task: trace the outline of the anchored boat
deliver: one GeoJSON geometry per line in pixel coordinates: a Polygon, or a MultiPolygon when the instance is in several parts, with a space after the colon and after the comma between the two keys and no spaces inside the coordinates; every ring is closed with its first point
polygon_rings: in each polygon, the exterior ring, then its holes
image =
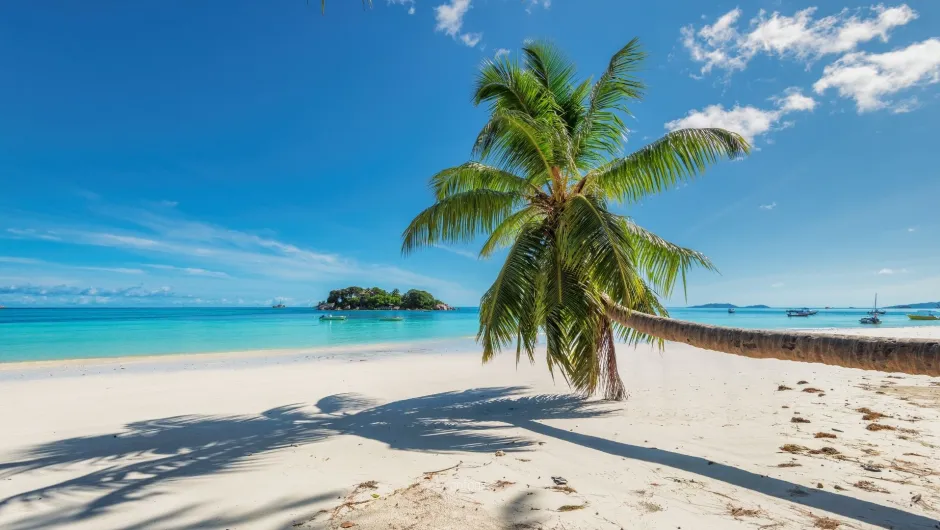
{"type": "Polygon", "coordinates": [[[907,315],[910,320],[923,321],[931,321],[940,320],[940,313],[933,311],[918,311],[918,312],[907,315]]]}
{"type": "MultiPolygon", "coordinates": [[[[863,317],[859,320],[861,324],[867,324],[875,325],[883,323],[879,317],[878,318],[879,311],[877,307],[877,294],[876,292],[874,305],[873,310],[868,312],[869,316],[863,317]]],[[[880,313],[884,315],[884,312],[880,313]]]]}
{"type": "Polygon", "coordinates": [[[807,308],[800,309],[790,309],[786,311],[788,317],[808,317],[816,314],[819,312],[816,310],[811,310],[807,308]]]}
{"type": "Polygon", "coordinates": [[[394,316],[392,317],[383,317],[378,320],[383,321],[392,322],[396,322],[405,321],[404,317],[398,316],[394,316]]]}
{"type": "Polygon", "coordinates": [[[335,316],[333,315],[321,315],[318,320],[325,321],[343,321],[347,320],[347,317],[342,315],[335,316]]]}

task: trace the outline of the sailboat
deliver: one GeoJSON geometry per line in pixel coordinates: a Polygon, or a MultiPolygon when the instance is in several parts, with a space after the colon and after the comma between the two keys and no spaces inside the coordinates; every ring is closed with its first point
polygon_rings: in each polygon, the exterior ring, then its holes
{"type": "MultiPolygon", "coordinates": [[[[872,311],[868,312],[869,316],[863,317],[859,320],[861,324],[870,324],[874,325],[881,324],[882,322],[878,315],[879,315],[879,311],[877,308],[877,294],[876,292],[874,306],[872,311]]],[[[880,314],[884,314],[883,310],[880,314]]]]}

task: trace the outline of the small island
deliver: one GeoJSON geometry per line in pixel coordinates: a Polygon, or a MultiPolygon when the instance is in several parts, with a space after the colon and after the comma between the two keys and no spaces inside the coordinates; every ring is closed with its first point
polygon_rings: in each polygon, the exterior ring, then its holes
{"type": "Polygon", "coordinates": [[[317,305],[317,309],[326,311],[335,310],[453,310],[454,308],[443,302],[427,291],[412,289],[402,294],[399,289],[394,289],[390,292],[378,287],[366,288],[351,286],[343,289],[331,290],[326,301],[322,301],[317,305]]]}

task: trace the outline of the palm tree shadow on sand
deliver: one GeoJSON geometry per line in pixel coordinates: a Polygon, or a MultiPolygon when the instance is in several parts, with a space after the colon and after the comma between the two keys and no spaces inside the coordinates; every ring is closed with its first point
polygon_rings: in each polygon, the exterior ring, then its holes
{"type": "MultiPolygon", "coordinates": [[[[17,461],[0,463],[0,479],[43,469],[82,463],[93,465],[95,471],[42,488],[22,492],[0,500],[0,513],[15,503],[35,503],[82,494],[94,497],[89,503],[53,511],[35,510],[37,515],[16,521],[8,530],[30,530],[91,520],[109,511],[132,509],[134,503],[158,494],[156,487],[167,482],[250,469],[262,465],[262,456],[293,446],[318,442],[333,436],[352,435],[384,443],[397,450],[440,452],[462,452],[525,451],[536,442],[530,438],[506,435],[506,427],[514,427],[621,457],[672,467],[802,505],[887,528],[937,528],[934,520],[897,509],[817,489],[800,498],[791,496],[797,484],[674,452],[631,445],[551,427],[542,421],[601,417],[617,412],[619,405],[585,399],[570,395],[527,395],[522,387],[500,387],[443,393],[381,404],[359,395],[343,394],[322,398],[314,406],[292,405],[275,408],[254,416],[179,416],[129,424],[124,431],[105,435],[64,439],[31,448],[17,461]]],[[[234,526],[260,514],[249,515],[239,522],[229,514],[226,520],[234,526]]],[[[335,493],[325,493],[310,500],[331,498],[335,493]]]]}

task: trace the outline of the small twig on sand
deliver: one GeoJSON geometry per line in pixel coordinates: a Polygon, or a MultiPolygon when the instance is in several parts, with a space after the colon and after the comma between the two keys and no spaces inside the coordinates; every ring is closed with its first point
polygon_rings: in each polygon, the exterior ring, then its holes
{"type": "Polygon", "coordinates": [[[429,479],[432,478],[438,474],[451,470],[458,468],[458,467],[464,463],[461,461],[456,465],[443,469],[435,471],[428,472],[424,472],[425,479],[429,479]]]}

